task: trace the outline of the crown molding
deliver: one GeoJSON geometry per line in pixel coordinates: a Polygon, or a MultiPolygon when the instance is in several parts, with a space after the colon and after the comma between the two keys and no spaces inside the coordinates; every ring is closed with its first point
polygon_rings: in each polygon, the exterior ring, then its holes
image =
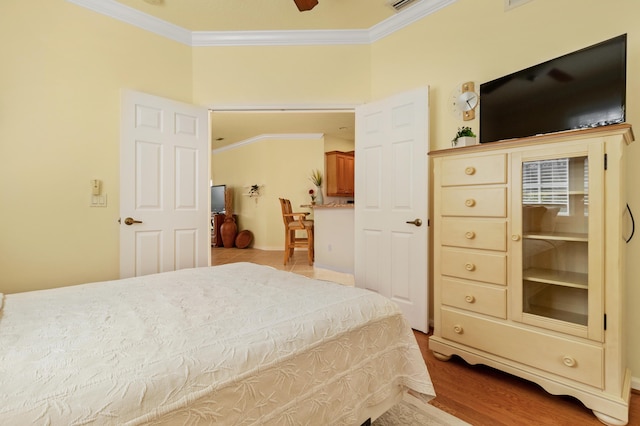
{"type": "Polygon", "coordinates": [[[239,148],[240,147],[267,140],[272,140],[311,139],[321,139],[325,135],[322,133],[286,133],[282,134],[263,134],[216,149],[212,149],[211,153],[215,154],[239,148]]]}
{"type": "Polygon", "coordinates": [[[301,31],[289,30],[279,31],[195,31],[192,35],[192,46],[273,46],[296,45],[338,45],[361,44],[370,44],[369,30],[305,30],[301,31]]]}
{"type": "Polygon", "coordinates": [[[217,46],[328,45],[370,44],[387,36],[409,25],[422,18],[458,1],[456,0],[421,0],[369,29],[359,30],[318,30],[282,31],[191,31],[149,15],[113,0],[66,0],[72,3],[178,42],[192,47],[217,46]]]}
{"type": "Polygon", "coordinates": [[[192,32],[183,28],[147,14],[135,9],[112,0],[66,0],[77,5],[129,24],[175,41],[191,46],[192,42],[192,32]]]}
{"type": "Polygon", "coordinates": [[[388,36],[401,29],[406,27],[419,20],[439,10],[456,2],[458,0],[423,0],[411,5],[404,9],[399,13],[383,21],[369,29],[369,34],[370,42],[374,42],[388,36]]]}

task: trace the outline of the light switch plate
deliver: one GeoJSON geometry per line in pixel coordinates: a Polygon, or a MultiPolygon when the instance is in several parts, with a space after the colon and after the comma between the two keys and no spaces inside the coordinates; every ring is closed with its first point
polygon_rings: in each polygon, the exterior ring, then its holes
{"type": "Polygon", "coordinates": [[[90,207],[107,207],[107,196],[106,194],[102,194],[100,195],[91,195],[90,203],[90,207]]]}

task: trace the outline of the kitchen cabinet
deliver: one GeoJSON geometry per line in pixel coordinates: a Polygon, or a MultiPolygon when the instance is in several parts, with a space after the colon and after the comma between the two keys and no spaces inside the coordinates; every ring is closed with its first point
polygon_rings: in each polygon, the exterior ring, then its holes
{"type": "Polygon", "coordinates": [[[482,363],[535,382],[551,393],[571,395],[584,403],[603,423],[621,425],[627,424],[630,392],[630,372],[626,363],[625,316],[625,232],[629,233],[630,226],[625,226],[626,195],[625,150],[633,140],[631,126],[622,124],[599,128],[574,131],[432,152],[434,177],[434,333],[430,340],[430,348],[438,359],[445,361],[455,354],[472,363],[482,363]]]}
{"type": "Polygon", "coordinates": [[[326,192],[327,196],[340,197],[354,197],[354,152],[331,151],[325,153],[326,192]]]}

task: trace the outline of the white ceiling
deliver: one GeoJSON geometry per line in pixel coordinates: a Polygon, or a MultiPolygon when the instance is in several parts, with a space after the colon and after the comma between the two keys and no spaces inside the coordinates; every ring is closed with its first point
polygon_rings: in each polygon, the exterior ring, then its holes
{"type": "Polygon", "coordinates": [[[354,112],[289,111],[251,112],[229,112],[213,111],[211,114],[212,148],[216,149],[239,143],[243,143],[269,135],[281,135],[322,134],[328,137],[354,141],[355,137],[355,125],[354,112]]]}
{"type": "Polygon", "coordinates": [[[396,11],[384,0],[319,0],[319,4],[309,11],[299,12],[293,0],[116,0],[122,4],[191,31],[254,31],[277,30],[326,30],[349,29],[367,29],[394,15],[396,11]]]}

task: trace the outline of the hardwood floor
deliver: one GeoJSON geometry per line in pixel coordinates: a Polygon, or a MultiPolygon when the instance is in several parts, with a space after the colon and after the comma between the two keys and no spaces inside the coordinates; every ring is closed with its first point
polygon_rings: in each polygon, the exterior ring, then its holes
{"type": "MultiPolygon", "coordinates": [[[[414,332],[434,384],[437,395],[431,404],[473,425],[501,426],[524,425],[548,426],[603,425],[582,403],[572,397],[551,395],[538,385],[483,365],[470,365],[457,356],[446,362],[437,360],[428,349],[428,335],[418,332],[414,332]]],[[[631,398],[631,406],[628,425],[640,425],[640,394],[633,390],[631,398]]]]}
{"type": "MultiPolygon", "coordinates": [[[[428,348],[428,335],[418,332],[414,332],[417,341],[430,373],[437,395],[431,404],[473,425],[480,426],[502,426],[525,425],[548,426],[602,425],[584,405],[572,397],[551,395],[537,385],[486,366],[468,364],[456,356],[447,362],[437,360],[428,348]]],[[[283,251],[265,251],[253,249],[234,249],[212,248],[212,265],[243,261],[247,261],[266,265],[315,278],[326,279],[320,271],[314,271],[313,267],[308,265],[305,251],[296,251],[292,262],[286,268],[283,264],[283,251]]],[[[632,391],[628,425],[640,425],[640,392],[632,391]]]]}

